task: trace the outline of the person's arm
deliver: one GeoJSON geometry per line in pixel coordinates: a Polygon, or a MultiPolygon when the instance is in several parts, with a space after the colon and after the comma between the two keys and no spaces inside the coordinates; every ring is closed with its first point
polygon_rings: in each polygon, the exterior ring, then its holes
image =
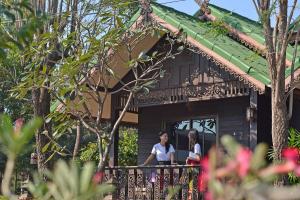
{"type": "Polygon", "coordinates": [[[175,161],[175,150],[173,146],[174,145],[170,145],[170,158],[171,164],[177,164],[175,161]]]}
{"type": "Polygon", "coordinates": [[[195,155],[197,156],[193,157],[189,157],[186,159],[191,160],[200,161],[201,159],[201,158],[200,154],[196,153],[195,155]]]}
{"type": "Polygon", "coordinates": [[[188,163],[188,160],[200,161],[201,159],[201,148],[199,144],[196,144],[194,148],[194,155],[196,156],[192,157],[187,157],[186,163],[187,161],[188,163]]]}
{"type": "Polygon", "coordinates": [[[173,151],[170,155],[171,164],[177,164],[175,162],[175,158],[174,153],[173,151]]]}
{"type": "Polygon", "coordinates": [[[156,149],[155,145],[154,145],[151,151],[151,153],[148,157],[143,164],[144,165],[148,165],[155,157],[156,153],[156,149]]]}
{"type": "Polygon", "coordinates": [[[146,160],[142,165],[148,165],[155,157],[155,155],[151,153],[146,160]]]}

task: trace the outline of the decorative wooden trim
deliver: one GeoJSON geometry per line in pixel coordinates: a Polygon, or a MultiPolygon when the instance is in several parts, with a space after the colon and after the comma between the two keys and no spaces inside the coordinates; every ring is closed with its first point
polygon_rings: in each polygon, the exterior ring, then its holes
{"type": "MultiPolygon", "coordinates": [[[[231,74],[239,78],[239,80],[244,82],[246,84],[253,88],[260,93],[264,93],[265,89],[265,85],[261,82],[259,81],[247,74],[235,65],[229,61],[225,59],[210,49],[201,44],[190,36],[187,36],[187,42],[191,44],[193,46],[199,49],[202,54],[210,59],[211,59],[218,65],[228,70],[231,74]]],[[[158,23],[165,28],[174,33],[179,33],[179,30],[156,15],[152,13],[151,14],[152,18],[158,23]]]]}
{"type": "Polygon", "coordinates": [[[217,83],[201,83],[198,85],[191,85],[180,87],[169,88],[159,89],[153,89],[150,93],[146,94],[142,93],[136,94],[135,101],[135,106],[142,107],[167,104],[187,102],[194,101],[215,99],[235,97],[242,96],[248,96],[250,90],[248,85],[244,84],[237,80],[229,81],[217,83]]]}
{"type": "MultiPolygon", "coordinates": [[[[291,86],[291,75],[289,75],[285,80],[285,88],[287,92],[288,90],[291,86]]],[[[294,81],[298,81],[299,83],[300,79],[300,68],[298,68],[294,73],[294,81]]]]}

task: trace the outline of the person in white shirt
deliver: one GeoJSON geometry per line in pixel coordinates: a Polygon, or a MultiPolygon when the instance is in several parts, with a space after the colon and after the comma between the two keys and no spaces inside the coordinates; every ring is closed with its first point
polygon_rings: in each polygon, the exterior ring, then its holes
{"type": "Polygon", "coordinates": [[[155,158],[157,159],[159,165],[167,165],[174,164],[174,155],[175,151],[173,145],[168,143],[168,133],[165,131],[161,131],[160,133],[159,131],[160,142],[154,145],[152,149],[151,153],[144,163],[143,165],[147,165],[148,164],[155,158]]]}
{"type": "Polygon", "coordinates": [[[198,141],[198,131],[195,129],[191,129],[188,134],[189,142],[189,155],[186,160],[186,164],[199,164],[199,163],[201,159],[201,147],[198,141]]]}

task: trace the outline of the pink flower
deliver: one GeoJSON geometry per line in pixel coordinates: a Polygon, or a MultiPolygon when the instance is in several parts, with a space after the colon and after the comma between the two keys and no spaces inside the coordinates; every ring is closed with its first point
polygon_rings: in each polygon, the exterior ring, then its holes
{"type": "Polygon", "coordinates": [[[216,170],[216,177],[218,178],[222,178],[229,175],[238,168],[238,162],[234,161],[236,160],[232,160],[230,161],[229,161],[225,167],[221,167],[216,170]]]}
{"type": "Polygon", "coordinates": [[[198,189],[201,193],[202,192],[206,191],[208,183],[208,176],[206,172],[200,172],[200,174],[198,176],[198,189]]]}
{"type": "Polygon", "coordinates": [[[252,153],[249,149],[245,148],[240,148],[236,156],[236,159],[238,163],[238,167],[237,171],[239,176],[243,178],[244,177],[246,176],[250,168],[250,163],[252,155],[252,153]]]}
{"type": "Polygon", "coordinates": [[[282,153],[283,159],[284,157],[287,161],[291,161],[295,163],[298,163],[299,159],[299,149],[297,148],[287,148],[283,150],[282,153]]]}
{"type": "Polygon", "coordinates": [[[209,160],[208,156],[205,156],[200,162],[202,169],[202,170],[207,171],[209,170],[209,160]]]}
{"type": "Polygon", "coordinates": [[[22,118],[18,118],[15,122],[14,132],[18,134],[19,134],[23,125],[24,121],[24,119],[22,118]]]}
{"type": "Polygon", "coordinates": [[[93,177],[92,181],[95,185],[96,184],[102,183],[104,175],[104,172],[97,172],[93,177]]]}
{"type": "Polygon", "coordinates": [[[294,162],[289,162],[288,160],[288,162],[274,166],[274,170],[276,174],[283,174],[288,173],[292,171],[296,168],[296,166],[294,162]]]}
{"type": "Polygon", "coordinates": [[[300,166],[297,166],[294,171],[295,175],[299,177],[300,177],[300,166]]]}
{"type": "Polygon", "coordinates": [[[297,166],[294,162],[289,161],[285,162],[286,163],[276,165],[272,165],[264,169],[260,172],[260,175],[263,177],[271,176],[281,174],[285,174],[291,172],[295,170],[297,166]]]}
{"type": "Polygon", "coordinates": [[[207,156],[205,157],[200,161],[201,167],[202,167],[200,172],[198,176],[198,189],[200,192],[204,192],[207,188],[208,183],[209,179],[209,160],[207,156]]]}
{"type": "Polygon", "coordinates": [[[204,200],[213,200],[213,196],[211,192],[206,192],[204,195],[204,200]]]}

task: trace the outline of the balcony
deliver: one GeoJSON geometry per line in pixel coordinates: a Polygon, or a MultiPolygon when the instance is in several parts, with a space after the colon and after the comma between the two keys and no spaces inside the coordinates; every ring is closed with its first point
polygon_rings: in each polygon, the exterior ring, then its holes
{"type": "Polygon", "coordinates": [[[197,188],[197,182],[200,166],[180,165],[164,166],[166,165],[159,165],[155,166],[129,166],[123,167],[119,166],[105,169],[105,181],[111,182],[116,186],[116,190],[114,194],[113,193],[111,199],[124,200],[165,200],[168,194],[168,190],[177,186],[178,190],[176,194],[172,199],[185,200],[196,200],[201,199],[202,195],[197,188]]]}

